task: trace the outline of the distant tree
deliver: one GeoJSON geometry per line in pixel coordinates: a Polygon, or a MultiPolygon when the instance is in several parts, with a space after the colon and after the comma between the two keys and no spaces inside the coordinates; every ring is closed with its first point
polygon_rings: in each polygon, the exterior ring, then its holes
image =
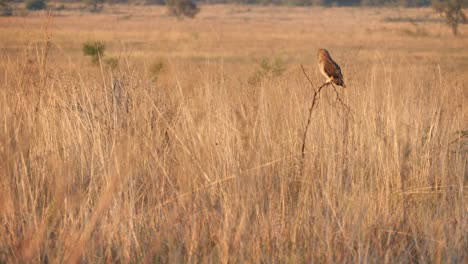
{"type": "Polygon", "coordinates": [[[9,16],[13,15],[13,9],[8,5],[6,0],[0,0],[0,16],[9,16]]]}
{"type": "Polygon", "coordinates": [[[192,18],[198,13],[200,9],[197,7],[196,3],[192,0],[166,0],[166,4],[168,8],[169,14],[174,16],[181,17],[186,16],[192,18]]]}
{"type": "Polygon", "coordinates": [[[147,5],[164,5],[166,4],[165,0],[144,0],[144,4],[147,5]]]}
{"type": "Polygon", "coordinates": [[[27,0],[26,3],[26,8],[29,10],[39,10],[46,9],[47,7],[46,1],[44,0],[27,0]]]}
{"type": "Polygon", "coordinates": [[[315,6],[320,6],[324,5],[325,1],[326,0],[311,0],[311,4],[315,6]]]}
{"type": "Polygon", "coordinates": [[[366,6],[380,6],[384,5],[385,0],[361,0],[361,5],[366,6]]]}
{"type": "Polygon", "coordinates": [[[328,4],[329,5],[348,6],[356,6],[361,4],[361,0],[329,0],[324,2],[328,4]]]}
{"type": "Polygon", "coordinates": [[[463,7],[466,5],[465,0],[435,0],[433,3],[433,9],[437,12],[444,18],[446,23],[451,27],[453,33],[456,37],[458,34],[458,25],[467,21],[467,18],[463,11],[463,7]]]}
{"type": "Polygon", "coordinates": [[[285,0],[285,3],[289,5],[296,6],[308,6],[312,5],[312,4],[311,0],[285,0]]]}
{"type": "Polygon", "coordinates": [[[399,4],[400,6],[411,7],[430,6],[431,4],[431,0],[399,0],[399,4]]]}
{"type": "Polygon", "coordinates": [[[101,11],[102,7],[102,5],[104,2],[104,0],[85,0],[85,1],[90,8],[90,11],[93,12],[97,12],[101,11]]]}

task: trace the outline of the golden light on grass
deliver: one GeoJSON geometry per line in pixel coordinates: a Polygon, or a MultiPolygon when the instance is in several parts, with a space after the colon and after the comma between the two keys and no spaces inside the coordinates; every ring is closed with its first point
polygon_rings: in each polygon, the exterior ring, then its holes
{"type": "Polygon", "coordinates": [[[6,262],[223,262],[462,262],[466,260],[467,220],[468,141],[467,74],[468,42],[466,25],[460,26],[461,37],[454,38],[446,27],[433,22],[431,9],[318,8],[205,6],[194,20],[178,20],[164,15],[164,7],[131,7],[115,5],[98,15],[65,10],[50,21],[43,12],[25,17],[0,17],[0,238],[0,260],[6,262]],[[348,88],[339,90],[340,102],[332,88],[324,88],[312,114],[304,154],[301,149],[314,87],[318,88],[324,81],[316,66],[316,49],[327,46],[340,63],[348,88]],[[88,41],[98,41],[106,45],[105,54],[119,61],[117,66],[95,65],[82,54],[82,44],[88,41]],[[339,19],[328,28],[322,22],[331,17],[339,19]],[[405,22],[404,17],[422,18],[417,24],[405,22]],[[352,116],[342,107],[342,103],[350,107],[352,116]],[[425,34],[405,34],[408,30],[425,34]],[[305,79],[301,64],[310,80],[305,79]]]}

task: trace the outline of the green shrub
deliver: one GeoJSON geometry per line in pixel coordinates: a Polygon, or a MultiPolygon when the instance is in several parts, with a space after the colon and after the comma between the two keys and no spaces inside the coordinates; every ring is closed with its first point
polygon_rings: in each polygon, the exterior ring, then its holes
{"type": "Polygon", "coordinates": [[[274,60],[270,61],[265,58],[260,61],[259,65],[260,67],[253,75],[249,77],[248,82],[249,84],[254,85],[260,82],[262,79],[267,78],[278,77],[282,75],[286,69],[285,63],[279,58],[275,58],[274,60]]]}
{"type": "Polygon", "coordinates": [[[83,46],[82,50],[84,55],[86,56],[90,56],[93,64],[99,64],[100,58],[104,57],[105,45],[102,43],[97,41],[95,42],[89,42],[91,41],[84,43],[83,46]]]}
{"type": "Polygon", "coordinates": [[[29,10],[39,10],[46,9],[47,7],[46,1],[44,0],[27,0],[26,3],[26,8],[29,10]]]}

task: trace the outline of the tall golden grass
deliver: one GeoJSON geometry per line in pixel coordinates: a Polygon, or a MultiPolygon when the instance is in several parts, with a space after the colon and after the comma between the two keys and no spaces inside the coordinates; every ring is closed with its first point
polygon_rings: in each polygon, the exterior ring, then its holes
{"type": "Polygon", "coordinates": [[[467,262],[468,101],[468,29],[461,26],[461,37],[455,38],[429,9],[296,8],[280,7],[204,6],[195,20],[179,20],[165,16],[163,8],[114,6],[97,15],[65,10],[50,18],[44,13],[0,19],[0,262],[141,262],[154,263],[207,262],[284,262],[288,263],[319,262],[437,262],[467,262]],[[304,170],[300,173],[302,139],[313,92],[301,69],[302,63],[316,89],[324,80],[317,71],[315,56],[317,47],[326,47],[342,67],[348,88],[338,90],[340,98],[352,109],[348,112],[337,101],[332,87],[322,90],[306,139],[304,170]],[[95,67],[81,52],[82,43],[92,40],[106,43],[105,56],[118,57],[120,66],[112,70],[104,64],[95,67]],[[283,70],[271,70],[263,60],[275,65],[283,70]],[[419,22],[407,22],[406,18],[417,18],[419,22]]]}

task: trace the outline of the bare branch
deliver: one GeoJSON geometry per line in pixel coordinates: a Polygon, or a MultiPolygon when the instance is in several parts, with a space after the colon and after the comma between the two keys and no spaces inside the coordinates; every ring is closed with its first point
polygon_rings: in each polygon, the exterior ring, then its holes
{"type": "MultiPolygon", "coordinates": [[[[324,87],[325,87],[331,84],[327,82],[323,84],[316,90],[314,87],[314,93],[312,97],[312,100],[311,105],[309,109],[309,113],[305,129],[303,135],[302,139],[301,156],[300,169],[300,173],[302,176],[304,172],[305,154],[306,140],[309,127],[310,127],[311,121],[312,113],[316,106],[319,98],[320,93],[324,87]]],[[[311,86],[313,89],[313,85],[312,82],[309,77],[306,73],[304,68],[302,64],[301,66],[303,73],[311,86]]]]}
{"type": "Polygon", "coordinates": [[[304,175],[305,158],[306,148],[306,143],[308,131],[311,124],[313,110],[317,107],[317,103],[320,97],[320,93],[324,87],[331,85],[336,93],[336,99],[345,110],[352,115],[352,111],[350,107],[342,100],[339,93],[334,85],[330,82],[326,82],[321,85],[318,89],[315,89],[311,80],[304,69],[303,65],[301,65],[302,71],[310,85],[314,90],[311,100],[311,105],[309,109],[309,113],[307,121],[304,132],[302,136],[301,156],[300,165],[300,175],[304,175]]]}

